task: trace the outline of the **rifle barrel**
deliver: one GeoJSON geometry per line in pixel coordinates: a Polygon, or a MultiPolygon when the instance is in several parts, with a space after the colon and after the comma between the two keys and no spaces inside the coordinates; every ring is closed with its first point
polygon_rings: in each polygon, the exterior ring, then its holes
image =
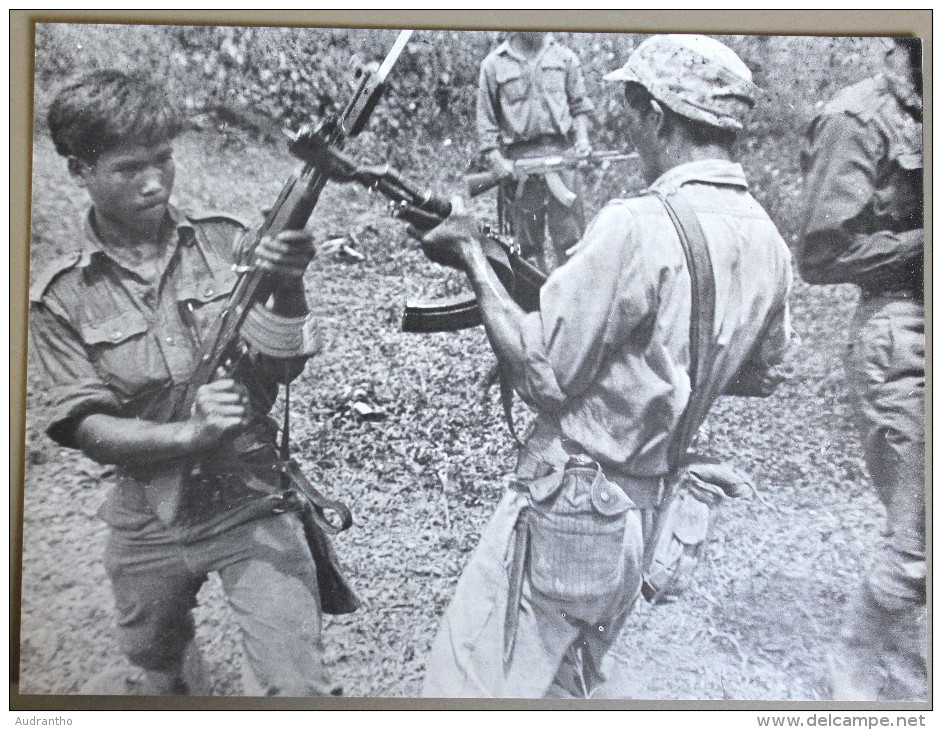
{"type": "MultiPolygon", "coordinates": [[[[604,151],[591,154],[584,158],[554,155],[549,157],[523,158],[514,161],[514,166],[521,175],[543,174],[560,170],[586,167],[605,163],[625,161],[635,159],[639,156],[636,152],[628,153],[617,151],[604,151]]],[[[510,176],[493,169],[480,173],[473,173],[465,176],[469,197],[476,197],[491,189],[510,176]]]]}

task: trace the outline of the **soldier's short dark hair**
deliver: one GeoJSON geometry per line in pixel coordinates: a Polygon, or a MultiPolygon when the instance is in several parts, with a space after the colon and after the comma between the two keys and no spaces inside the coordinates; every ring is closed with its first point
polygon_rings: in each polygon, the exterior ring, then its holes
{"type": "MultiPolygon", "coordinates": [[[[683,126],[692,141],[699,145],[715,144],[731,151],[737,141],[737,130],[720,128],[678,114],[661,102],[661,107],[664,111],[667,124],[683,126]]],[[[625,85],[625,96],[627,103],[640,113],[646,112],[654,98],[642,84],[629,80],[625,85]]]]}
{"type": "Polygon", "coordinates": [[[126,73],[116,70],[97,70],[70,82],[57,93],[49,109],[47,121],[57,152],[66,157],[74,157],[92,165],[103,152],[124,144],[136,144],[148,146],[172,140],[182,131],[182,115],[165,90],[145,73],[126,73]]]}

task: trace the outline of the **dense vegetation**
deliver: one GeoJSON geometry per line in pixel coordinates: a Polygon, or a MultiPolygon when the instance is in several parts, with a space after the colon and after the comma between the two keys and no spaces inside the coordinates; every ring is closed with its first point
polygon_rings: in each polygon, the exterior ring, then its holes
{"type": "MultiPolygon", "coordinates": [[[[277,140],[283,127],[293,129],[309,119],[331,113],[349,97],[352,73],[360,63],[382,59],[397,31],[385,30],[191,26],[133,26],[44,24],[37,27],[36,83],[38,120],[56,86],[71,75],[96,67],[149,68],[167,80],[197,125],[220,124],[241,127],[266,140],[277,140]]],[[[359,148],[367,157],[384,159],[399,168],[444,180],[462,173],[474,153],[474,100],[480,60],[501,40],[503,33],[483,31],[421,31],[416,33],[396,66],[387,98],[377,109],[359,148]]],[[[816,104],[842,86],[868,75],[882,54],[880,39],[764,36],[718,36],[743,56],[763,92],[742,145],[743,160],[758,195],[789,239],[794,227],[794,213],[789,203],[795,188],[800,139],[816,104]]],[[[619,103],[601,77],[621,65],[644,36],[608,33],[556,33],[580,55],[589,92],[597,107],[593,138],[597,147],[626,147],[625,131],[618,123],[619,103]]],[[[596,199],[608,198],[624,186],[611,180],[595,186],[596,199]]]]}

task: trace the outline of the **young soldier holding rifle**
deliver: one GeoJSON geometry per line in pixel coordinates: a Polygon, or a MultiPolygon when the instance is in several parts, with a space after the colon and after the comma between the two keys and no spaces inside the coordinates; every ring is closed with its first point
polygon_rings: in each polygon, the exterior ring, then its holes
{"type": "Polygon", "coordinates": [[[341,581],[326,595],[321,589],[323,574],[337,569],[331,551],[324,544],[315,562],[297,502],[287,495],[275,440],[278,427],[268,416],[281,384],[296,378],[315,348],[301,279],[315,249],[308,233],[291,229],[261,240],[253,253],[244,246],[253,239],[242,224],[226,215],[189,215],[169,203],[174,181],[173,143],[182,122],[166,91],[147,77],[97,70],[60,90],[49,110],[49,130],[74,182],[87,191],[92,205],[71,253],[48,265],[32,282],[30,318],[31,354],[46,387],[49,436],[61,444],[80,450],[100,463],[116,465],[116,484],[100,514],[111,527],[104,560],[115,595],[119,641],[130,662],[144,670],[141,684],[96,689],[107,693],[180,694],[197,691],[202,683],[193,649],[195,599],[209,572],[216,571],[242,630],[247,660],[243,673],[246,695],[329,695],[340,691],[324,673],[321,638],[322,608],[340,612],[355,609],[356,600],[341,581]],[[238,279],[234,268],[262,270],[271,286],[268,300],[255,303],[244,324],[239,359],[195,391],[191,407],[177,419],[170,411],[202,356],[202,344],[222,316],[238,279]],[[180,503],[166,513],[149,498],[151,488],[180,474],[180,503]]]}

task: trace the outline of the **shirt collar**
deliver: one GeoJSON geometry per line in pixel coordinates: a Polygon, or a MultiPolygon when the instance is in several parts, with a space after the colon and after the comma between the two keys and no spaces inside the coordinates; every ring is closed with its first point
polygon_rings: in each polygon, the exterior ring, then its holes
{"type": "Polygon", "coordinates": [[[886,86],[890,93],[904,106],[911,109],[922,110],[922,99],[911,80],[890,71],[885,71],[883,75],[885,80],[886,86]]]}
{"type": "MultiPolygon", "coordinates": [[[[497,54],[505,54],[510,56],[516,60],[522,62],[528,62],[533,59],[528,59],[513,49],[509,42],[509,39],[506,39],[497,47],[497,54]]],[[[543,44],[533,58],[537,57],[550,46],[556,44],[556,40],[552,33],[547,33],[544,39],[543,44]]]]}
{"type": "Polygon", "coordinates": [[[684,184],[691,182],[697,182],[715,185],[735,186],[748,189],[748,184],[742,166],[738,163],[729,160],[715,159],[706,159],[685,163],[674,167],[664,173],[650,186],[648,190],[665,196],[673,193],[684,184]]]}
{"type": "MultiPolygon", "coordinates": [[[[84,239],[83,244],[79,252],[78,266],[83,268],[89,266],[95,257],[102,256],[111,258],[96,232],[93,223],[93,209],[89,209],[83,224],[84,239]]],[[[193,245],[195,241],[195,230],[184,213],[168,203],[167,210],[167,217],[172,223],[176,232],[174,243],[178,242],[187,245],[193,245]]]]}

